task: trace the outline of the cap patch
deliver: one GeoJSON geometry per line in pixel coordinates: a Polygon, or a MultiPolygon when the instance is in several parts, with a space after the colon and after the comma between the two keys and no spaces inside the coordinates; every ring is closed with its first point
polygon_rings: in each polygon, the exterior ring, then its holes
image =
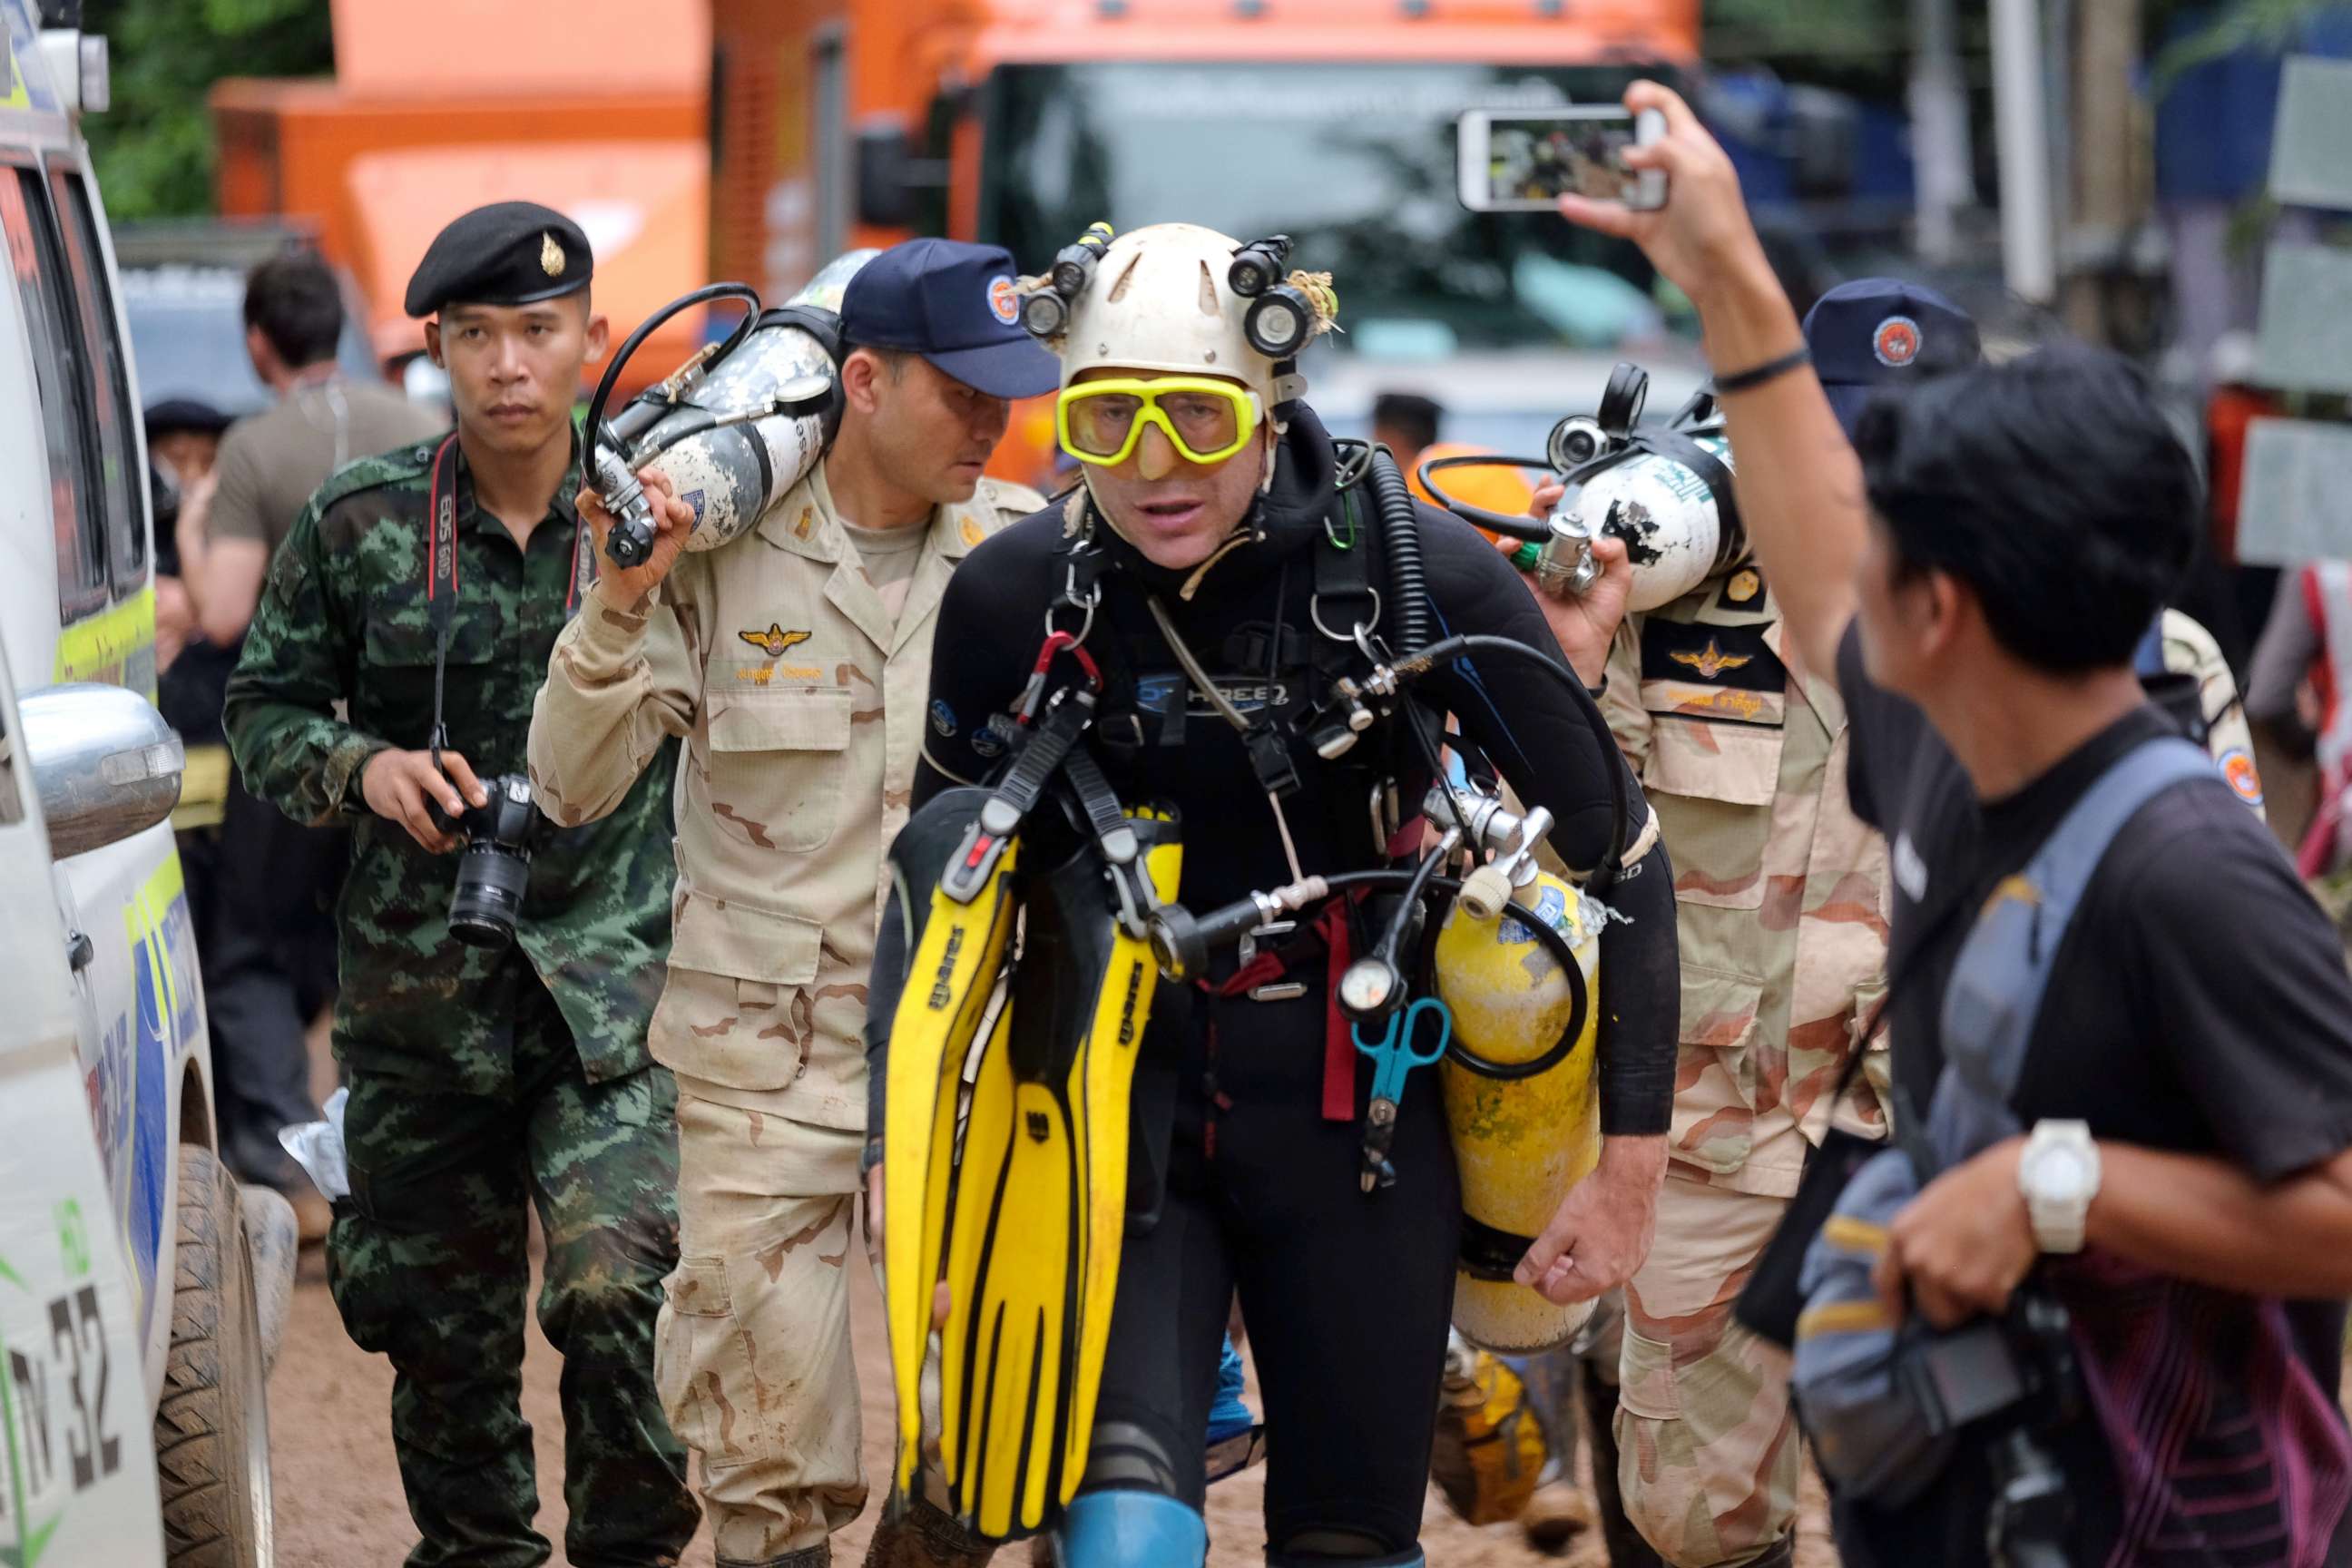
{"type": "Polygon", "coordinates": [[[2258,806],[2263,804],[2263,791],[2255,763],[2243,749],[2233,748],[2223,754],[2221,764],[2223,776],[2240,797],[2249,805],[2258,806]]]}
{"type": "Polygon", "coordinates": [[[1881,321],[1873,335],[1873,351],[1879,363],[1891,368],[1907,368],[1916,358],[1921,347],[1921,332],[1916,321],[1907,316],[1893,315],[1881,321]]]}
{"type": "Polygon", "coordinates": [[[1020,309],[1015,284],[1011,277],[1000,274],[991,280],[988,289],[988,300],[991,310],[1001,322],[1009,326],[1018,324],[1020,309]]]}
{"type": "Polygon", "coordinates": [[[563,252],[551,232],[542,235],[542,246],[540,257],[541,268],[550,278],[561,277],[565,269],[566,263],[563,252]]]}

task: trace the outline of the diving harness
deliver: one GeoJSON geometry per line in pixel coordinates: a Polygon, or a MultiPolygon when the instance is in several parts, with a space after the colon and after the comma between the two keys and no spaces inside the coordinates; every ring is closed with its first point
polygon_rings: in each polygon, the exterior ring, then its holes
{"type": "MultiPolygon", "coordinates": [[[[1156,598],[1147,602],[1160,635],[1197,690],[1240,736],[1279,826],[1292,880],[1200,916],[1172,903],[1150,918],[1150,941],[1164,978],[1185,984],[1204,983],[1214,950],[1237,944],[1246,959],[1264,937],[1284,934],[1329,903],[1381,893],[1396,896],[1374,943],[1339,973],[1334,994],[1363,1054],[1380,1062],[1381,1079],[1401,1088],[1396,1054],[1411,1049],[1412,1030],[1400,1021],[1421,968],[1405,949],[1457,897],[1477,920],[1499,921],[1515,890],[1531,886],[1538,875],[1534,854],[1552,825],[1541,807],[1523,815],[1507,810],[1496,790],[1464,773],[1453,779],[1407,697],[1414,682],[1462,658],[1483,654],[1524,660],[1567,685],[1612,761],[1616,745],[1592,697],[1557,658],[1506,637],[1464,634],[1432,642],[1412,499],[1387,450],[1339,443],[1355,453],[1343,462],[1336,489],[1348,530],[1327,524],[1310,616],[1318,636],[1356,650],[1361,665],[1332,680],[1328,694],[1295,728],[1326,763],[1348,758],[1376,724],[1401,724],[1412,737],[1433,780],[1421,813],[1442,835],[1415,867],[1310,876],[1299,866],[1281,802],[1301,785],[1284,726],[1267,717],[1247,718],[1223,696],[1156,598]],[[1400,653],[1381,634],[1384,600],[1367,580],[1352,520],[1366,488],[1378,508],[1400,653]],[[1352,597],[1370,613],[1353,620],[1329,613],[1352,597]],[[1365,1044],[1366,1033],[1387,1027],[1392,1043],[1386,1050],[1365,1044]],[[1455,859],[1463,875],[1440,875],[1455,859]]],[[[1555,919],[1526,922],[1561,970],[1575,998],[1570,1016],[1540,1049],[1510,1062],[1447,1030],[1444,1058],[1500,1081],[1537,1076],[1566,1058],[1591,1021],[1590,986],[1555,919]]],[[[1367,1192],[1392,1184],[1393,1097],[1376,1094],[1365,1118],[1362,1182],[1367,1192]]],[[[1591,910],[1613,880],[1625,847],[1623,770],[1612,765],[1611,846],[1577,903],[1591,910]]],[[[1393,847],[1404,825],[1392,776],[1372,793],[1374,838],[1393,847]]]]}

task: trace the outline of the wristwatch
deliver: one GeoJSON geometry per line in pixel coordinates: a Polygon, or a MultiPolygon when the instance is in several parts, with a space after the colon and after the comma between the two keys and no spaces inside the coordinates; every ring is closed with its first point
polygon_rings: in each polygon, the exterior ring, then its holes
{"type": "Polygon", "coordinates": [[[2043,1253],[2072,1254],[2083,1250],[2088,1207],[2099,1188],[2102,1163],[2085,1121],[2071,1120],[2042,1120],[2035,1124],[2022,1151],[2018,1172],[2019,1186],[2027,1203],[2030,1224],[2038,1247],[2043,1253]]]}

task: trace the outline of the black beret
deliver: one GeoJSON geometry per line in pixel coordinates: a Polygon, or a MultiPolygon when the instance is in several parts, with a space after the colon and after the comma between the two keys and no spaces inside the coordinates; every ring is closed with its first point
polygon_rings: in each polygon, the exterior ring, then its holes
{"type": "Polygon", "coordinates": [[[412,319],[432,315],[454,301],[513,307],[571,293],[589,285],[594,263],[587,238],[576,224],[553,209],[529,202],[506,202],[478,207],[451,221],[433,241],[407,285],[404,309],[412,319]]]}

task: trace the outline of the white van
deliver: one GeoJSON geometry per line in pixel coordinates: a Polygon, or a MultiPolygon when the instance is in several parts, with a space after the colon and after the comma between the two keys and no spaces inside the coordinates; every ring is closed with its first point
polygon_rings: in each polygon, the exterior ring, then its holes
{"type": "Polygon", "coordinates": [[[105,41],[68,28],[43,29],[29,0],[0,0],[6,50],[0,88],[0,654],[14,676],[0,790],[0,1556],[18,1563],[266,1566],[272,1557],[265,1375],[292,1283],[292,1217],[275,1193],[242,1193],[215,1159],[209,1042],[188,906],[167,815],[179,792],[181,745],[155,710],[154,595],[144,445],[111,247],[79,116],[105,107],[105,41]]]}

